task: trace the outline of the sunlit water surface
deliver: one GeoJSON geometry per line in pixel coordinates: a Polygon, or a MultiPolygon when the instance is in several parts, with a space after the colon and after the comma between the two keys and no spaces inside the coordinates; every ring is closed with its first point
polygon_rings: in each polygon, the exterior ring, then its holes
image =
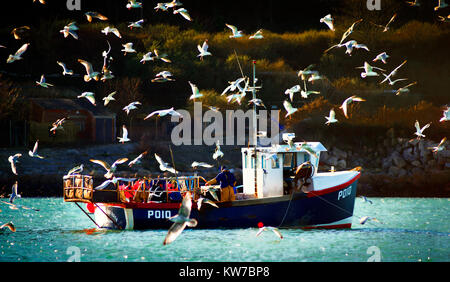
{"type": "Polygon", "coordinates": [[[0,261],[29,261],[34,262],[75,261],[89,262],[106,261],[203,262],[319,262],[363,262],[368,260],[398,262],[437,261],[450,261],[450,199],[444,198],[371,198],[373,205],[356,198],[355,208],[352,228],[345,230],[313,230],[281,229],[284,239],[281,240],[271,232],[265,232],[259,237],[255,236],[259,228],[199,230],[188,228],[171,244],[163,246],[163,240],[168,230],[128,231],[108,231],[92,229],[96,226],[72,203],[64,203],[61,198],[23,198],[16,200],[19,204],[40,209],[40,211],[24,210],[11,210],[7,204],[0,204],[0,224],[12,221],[18,230],[14,233],[6,229],[0,230],[0,261]],[[358,223],[361,216],[369,216],[377,218],[381,223],[370,221],[363,225],[358,223]]]}

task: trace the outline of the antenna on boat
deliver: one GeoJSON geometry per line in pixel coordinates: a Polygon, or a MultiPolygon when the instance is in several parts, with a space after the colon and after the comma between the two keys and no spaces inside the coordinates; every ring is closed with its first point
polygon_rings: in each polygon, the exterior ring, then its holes
{"type": "MultiPolygon", "coordinates": [[[[257,120],[256,107],[256,103],[253,103],[253,133],[254,151],[254,155],[255,159],[254,164],[254,176],[255,194],[257,197],[257,137],[257,120]]],[[[252,60],[253,70],[253,77],[252,98],[254,102],[256,98],[256,87],[255,89],[256,83],[255,70],[256,60],[252,60]]]]}

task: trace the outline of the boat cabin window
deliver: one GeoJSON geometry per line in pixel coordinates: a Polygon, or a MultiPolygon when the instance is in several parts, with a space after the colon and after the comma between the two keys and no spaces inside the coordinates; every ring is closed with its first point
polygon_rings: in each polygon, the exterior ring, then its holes
{"type": "Polygon", "coordinates": [[[283,163],[283,167],[284,169],[288,169],[292,168],[296,166],[296,157],[294,153],[286,153],[284,154],[283,163]]]}
{"type": "Polygon", "coordinates": [[[271,158],[272,168],[272,169],[276,169],[279,168],[279,161],[280,163],[279,159],[280,159],[279,155],[276,155],[276,158],[271,158]]]}

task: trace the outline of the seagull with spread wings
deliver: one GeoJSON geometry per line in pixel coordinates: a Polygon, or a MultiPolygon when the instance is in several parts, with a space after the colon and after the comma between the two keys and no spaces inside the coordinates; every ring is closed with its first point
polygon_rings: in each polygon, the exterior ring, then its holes
{"type": "Polygon", "coordinates": [[[38,155],[37,151],[38,149],[38,144],[39,140],[36,140],[35,144],[32,151],[30,149],[28,153],[30,157],[36,157],[42,159],[45,157],[38,155]]]}
{"type": "Polygon", "coordinates": [[[167,234],[162,244],[165,245],[172,243],[182,232],[186,227],[195,227],[198,223],[196,219],[191,219],[190,216],[192,205],[192,198],[190,192],[186,192],[183,198],[180,209],[179,208],[178,214],[168,219],[174,222],[169,229],[167,234]]]}
{"type": "Polygon", "coordinates": [[[21,57],[25,51],[26,51],[30,44],[31,43],[28,43],[24,44],[16,51],[14,55],[10,54],[7,59],[7,63],[11,63],[18,60],[22,60],[23,58],[21,57]]]}
{"type": "Polygon", "coordinates": [[[168,171],[173,173],[176,174],[179,172],[175,170],[175,169],[169,166],[169,164],[163,161],[162,158],[155,153],[155,155],[154,153],[155,158],[159,164],[159,169],[162,171],[168,171]]]}
{"type": "Polygon", "coordinates": [[[124,162],[128,161],[128,158],[119,158],[121,159],[117,159],[112,165],[110,165],[106,162],[101,160],[91,159],[89,160],[92,162],[101,165],[106,171],[106,173],[104,175],[105,178],[109,179],[113,177],[117,169],[117,165],[124,163],[124,162]]]}
{"type": "Polygon", "coordinates": [[[90,62],[80,59],[78,59],[78,62],[82,64],[85,68],[87,74],[85,75],[84,76],[84,80],[85,82],[89,82],[92,78],[93,79],[97,81],[99,80],[99,77],[100,73],[93,70],[92,64],[90,62]]]}

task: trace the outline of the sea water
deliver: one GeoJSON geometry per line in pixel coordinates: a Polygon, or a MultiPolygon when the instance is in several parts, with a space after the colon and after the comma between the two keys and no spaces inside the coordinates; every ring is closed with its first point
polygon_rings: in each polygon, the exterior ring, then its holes
{"type": "Polygon", "coordinates": [[[65,203],[62,198],[20,198],[15,201],[21,205],[41,210],[9,209],[8,205],[0,203],[0,224],[12,221],[17,229],[14,233],[7,229],[0,230],[0,262],[63,262],[70,261],[93,262],[362,262],[371,261],[394,262],[435,262],[450,261],[450,198],[371,198],[372,204],[365,202],[360,198],[356,198],[352,229],[341,230],[315,230],[281,229],[284,238],[280,239],[270,231],[266,231],[256,238],[258,228],[201,230],[187,227],[180,236],[171,244],[164,246],[163,241],[168,230],[128,231],[100,230],[72,203],[65,203]],[[364,216],[375,217],[378,221],[369,220],[363,225],[359,224],[359,219],[364,216]]]}

